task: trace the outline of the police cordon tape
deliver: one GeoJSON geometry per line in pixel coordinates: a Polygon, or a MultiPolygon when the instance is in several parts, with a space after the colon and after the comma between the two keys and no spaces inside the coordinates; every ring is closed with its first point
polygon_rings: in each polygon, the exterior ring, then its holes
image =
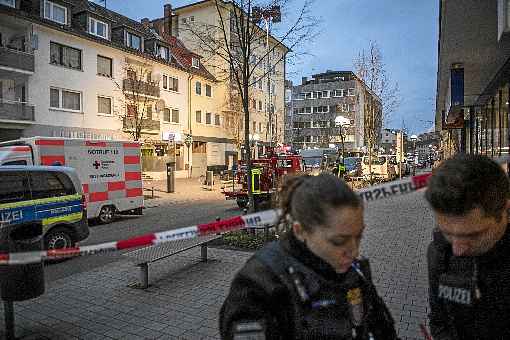
{"type": "MultiPolygon", "coordinates": [[[[263,211],[209,223],[149,234],[123,240],[93,245],[51,250],[26,252],[6,253],[0,253],[0,265],[15,265],[37,263],[46,260],[97,254],[161,244],[167,242],[232,231],[243,229],[275,225],[278,221],[280,214],[279,209],[263,211]]],[[[431,172],[400,180],[381,184],[357,191],[358,194],[363,201],[368,202],[410,193],[425,187],[431,172]]]]}

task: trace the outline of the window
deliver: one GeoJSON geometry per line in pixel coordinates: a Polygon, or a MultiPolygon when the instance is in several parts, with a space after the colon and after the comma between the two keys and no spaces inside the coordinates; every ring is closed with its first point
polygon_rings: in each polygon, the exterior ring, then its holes
{"type": "Polygon", "coordinates": [[[137,76],[136,71],[135,71],[131,69],[127,69],[126,72],[127,78],[133,80],[137,80],[137,76]]]}
{"type": "MultiPolygon", "coordinates": [[[[151,105],[147,105],[146,108],[146,119],[151,120],[152,120],[153,117],[152,112],[153,114],[152,110],[152,106],[151,105]]],[[[143,116],[143,111],[142,112],[141,111],[142,117],[140,117],[141,119],[143,116]]],[[[143,107],[142,109],[143,110],[143,107]]]]}
{"type": "Polygon", "coordinates": [[[97,74],[102,76],[111,77],[112,77],[112,59],[98,55],[97,58],[97,74]]]}
{"type": "Polygon", "coordinates": [[[50,88],[50,107],[54,109],[60,109],[72,111],[81,112],[81,93],[76,91],[72,91],[55,88],[50,88]]]}
{"type": "Polygon", "coordinates": [[[316,98],[329,98],[330,96],[330,92],[326,90],[324,91],[317,91],[316,94],[316,98]]]}
{"type": "Polygon", "coordinates": [[[313,97],[314,92],[308,92],[306,93],[305,94],[305,99],[314,99],[314,95],[313,97]]]}
{"type": "Polygon", "coordinates": [[[166,122],[170,122],[171,120],[171,110],[167,108],[166,107],[163,111],[163,121],[166,122]]]}
{"type": "Polygon", "coordinates": [[[217,114],[215,116],[215,124],[216,126],[220,126],[220,116],[221,115],[217,114]]]}
{"type": "Polygon", "coordinates": [[[258,82],[258,86],[261,91],[263,88],[262,84],[262,80],[259,79],[258,82]]]}
{"type": "Polygon", "coordinates": [[[208,97],[212,97],[212,90],[211,85],[207,84],[206,84],[205,89],[205,95],[208,97]]]}
{"type": "Polygon", "coordinates": [[[253,109],[256,109],[257,107],[257,101],[254,99],[252,99],[252,105],[253,109]]]}
{"type": "Polygon", "coordinates": [[[62,196],[71,195],[76,193],[74,186],[71,181],[66,175],[62,173],[52,172],[35,172],[30,174],[30,185],[32,193],[32,199],[38,199],[62,196]]]}
{"type": "Polygon", "coordinates": [[[0,0],[0,4],[1,4],[11,7],[13,7],[14,9],[15,5],[15,0],[0,0]]]}
{"type": "Polygon", "coordinates": [[[98,113],[100,114],[111,115],[112,113],[112,98],[108,97],[98,96],[98,113]]]}
{"type": "Polygon", "coordinates": [[[259,100],[259,105],[258,110],[261,111],[262,111],[262,101],[259,100]]]}
{"type": "Polygon", "coordinates": [[[96,36],[106,39],[108,39],[108,24],[106,23],[93,18],[90,18],[89,23],[89,33],[96,36]]]}
{"type": "Polygon", "coordinates": [[[28,188],[28,179],[25,172],[2,172],[2,174],[0,177],[0,204],[5,203],[9,203],[18,202],[30,199],[29,191],[25,189],[28,188]]]}
{"type": "Polygon", "coordinates": [[[334,97],[343,97],[344,95],[343,89],[338,89],[334,91],[334,97]]]}
{"type": "Polygon", "coordinates": [[[212,120],[212,114],[210,113],[206,113],[206,124],[210,124],[212,123],[211,118],[212,120]]]}
{"type": "Polygon", "coordinates": [[[178,90],[178,79],[167,75],[163,75],[162,78],[162,85],[163,89],[177,92],[178,90]]]}
{"type": "Polygon", "coordinates": [[[201,67],[200,66],[200,62],[198,58],[192,57],[192,67],[197,68],[201,67]]]}
{"type": "Polygon", "coordinates": [[[136,35],[129,32],[127,32],[127,42],[126,42],[128,47],[138,50],[141,50],[141,37],[136,35]]]}
{"type": "Polygon", "coordinates": [[[196,113],[196,122],[198,123],[202,123],[202,114],[201,110],[197,110],[196,113]]]}
{"type": "Polygon", "coordinates": [[[316,106],[318,107],[314,107],[313,110],[314,113],[328,113],[329,111],[329,106],[316,106]]]}
{"type": "Polygon", "coordinates": [[[259,122],[259,128],[258,126],[259,132],[262,132],[262,124],[263,123],[259,122]]]}
{"type": "Polygon", "coordinates": [[[63,6],[58,5],[52,2],[45,0],[44,3],[44,18],[54,21],[61,24],[67,24],[67,8],[63,6]]]}
{"type": "Polygon", "coordinates": [[[347,94],[347,96],[353,96],[355,95],[354,91],[356,90],[353,88],[349,88],[347,94]]]}
{"type": "Polygon", "coordinates": [[[201,84],[200,82],[196,82],[196,93],[197,95],[201,95],[201,84]]]}
{"type": "Polygon", "coordinates": [[[256,125],[257,127],[256,122],[252,122],[252,126],[254,134],[256,131],[257,133],[256,127],[256,125]]]}
{"type": "Polygon", "coordinates": [[[135,105],[127,105],[126,108],[127,117],[135,117],[136,113],[137,113],[137,109],[135,105]]]}
{"type": "Polygon", "coordinates": [[[179,110],[177,109],[172,109],[171,112],[172,110],[172,115],[171,119],[172,118],[171,122],[174,123],[179,123],[179,110]]]}
{"type": "Polygon", "coordinates": [[[82,69],[82,65],[81,50],[70,47],[53,42],[50,42],[50,63],[75,69],[80,70],[82,69]]]}
{"type": "Polygon", "coordinates": [[[163,46],[159,46],[159,50],[158,53],[159,57],[168,61],[169,59],[169,50],[168,48],[163,46]]]}

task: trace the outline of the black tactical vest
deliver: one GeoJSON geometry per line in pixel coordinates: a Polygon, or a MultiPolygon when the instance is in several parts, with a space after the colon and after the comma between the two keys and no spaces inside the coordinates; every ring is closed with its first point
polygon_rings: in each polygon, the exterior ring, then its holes
{"type": "Polygon", "coordinates": [[[393,321],[382,301],[377,295],[373,286],[364,276],[369,275],[368,261],[364,261],[360,269],[363,275],[351,269],[340,283],[327,280],[286,252],[279,243],[273,242],[264,248],[255,255],[255,259],[267,266],[277,275],[290,293],[295,334],[288,336],[297,339],[372,339],[376,340],[396,338],[393,327],[393,321]]]}

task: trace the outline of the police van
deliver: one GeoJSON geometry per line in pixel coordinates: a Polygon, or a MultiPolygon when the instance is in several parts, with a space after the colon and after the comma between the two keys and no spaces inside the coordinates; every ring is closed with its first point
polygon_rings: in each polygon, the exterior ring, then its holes
{"type": "Polygon", "coordinates": [[[88,237],[89,233],[87,218],[85,198],[83,194],[81,184],[76,173],[72,168],[66,167],[40,166],[0,166],[0,228],[7,228],[11,225],[39,222],[42,224],[45,249],[55,249],[71,247],[88,237]]]}

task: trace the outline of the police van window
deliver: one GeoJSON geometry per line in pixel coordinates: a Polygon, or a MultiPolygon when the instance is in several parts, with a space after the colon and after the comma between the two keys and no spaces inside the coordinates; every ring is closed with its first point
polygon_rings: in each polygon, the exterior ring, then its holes
{"type": "Polygon", "coordinates": [[[26,174],[23,172],[0,172],[0,204],[6,203],[17,202],[30,199],[29,193],[26,189],[28,186],[26,174]]]}
{"type": "Polygon", "coordinates": [[[68,195],[75,194],[76,192],[72,183],[70,179],[66,175],[62,173],[52,172],[35,172],[30,174],[30,181],[33,199],[48,198],[68,195]]]}
{"type": "Polygon", "coordinates": [[[27,165],[27,161],[25,160],[18,160],[14,161],[9,161],[2,164],[3,166],[12,165],[27,165]]]}

